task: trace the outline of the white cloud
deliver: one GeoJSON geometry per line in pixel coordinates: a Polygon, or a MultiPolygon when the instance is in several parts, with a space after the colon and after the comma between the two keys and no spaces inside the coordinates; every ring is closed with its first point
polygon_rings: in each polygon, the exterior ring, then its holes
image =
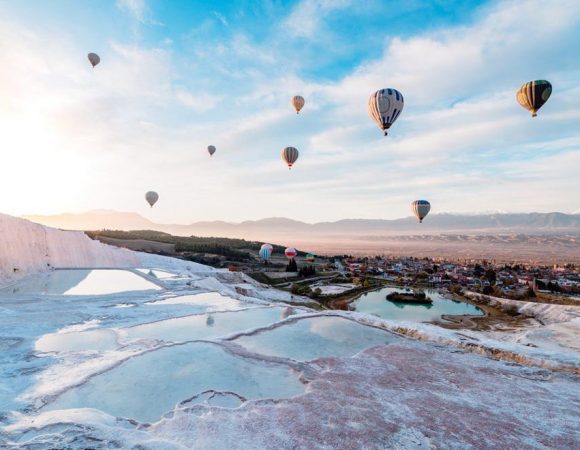
{"type": "Polygon", "coordinates": [[[303,0],[298,3],[283,24],[283,29],[293,36],[302,37],[313,37],[319,30],[320,25],[325,16],[331,12],[346,8],[352,4],[352,0],[303,0]]]}
{"type": "Polygon", "coordinates": [[[149,13],[147,5],[145,0],[117,0],[117,6],[121,9],[127,12],[136,20],[142,23],[146,23],[146,17],[149,13]]]}
{"type": "MultiPolygon", "coordinates": [[[[0,189],[17,192],[6,206],[10,212],[54,212],[111,207],[121,210],[139,210],[162,222],[207,219],[237,220],[281,215],[313,221],[348,217],[389,218],[407,215],[409,199],[427,197],[437,211],[510,210],[574,210],[577,206],[579,151],[580,61],[570,56],[579,34],[575,26],[580,18],[580,5],[569,1],[560,8],[549,8],[541,1],[499,3],[481,12],[473,24],[406,37],[379,37],[375,45],[385,45],[381,58],[365,62],[337,82],[306,80],[279,49],[277,32],[264,45],[239,32],[202,39],[182,54],[177,49],[184,43],[151,47],[115,41],[101,51],[102,63],[93,70],[88,65],[82,45],[62,32],[47,37],[38,30],[0,20],[0,64],[12,70],[0,72],[0,117],[15,149],[10,158],[10,173],[0,179],[0,189]],[[406,97],[406,110],[385,139],[366,113],[367,97],[373,90],[388,86],[398,87],[406,97]],[[524,80],[542,77],[553,80],[554,95],[534,120],[514,101],[514,89],[524,80]],[[280,159],[280,149],[288,144],[298,147],[301,155],[295,168],[288,172],[280,159]],[[153,212],[141,206],[143,191],[155,187],[163,197],[153,212]],[[297,92],[305,94],[308,103],[299,116],[293,114],[288,99],[297,92]],[[205,149],[210,142],[218,147],[217,153],[210,160],[205,149]],[[50,203],[37,195],[39,189],[50,193],[50,203]],[[24,139],[17,135],[31,129],[35,131],[24,139]],[[29,161],[39,162],[32,168],[26,168],[29,161]]],[[[313,34],[325,26],[320,21],[348,6],[348,2],[306,2],[299,3],[287,23],[313,34]]],[[[129,3],[136,20],[147,17],[146,3],[129,3]]]]}

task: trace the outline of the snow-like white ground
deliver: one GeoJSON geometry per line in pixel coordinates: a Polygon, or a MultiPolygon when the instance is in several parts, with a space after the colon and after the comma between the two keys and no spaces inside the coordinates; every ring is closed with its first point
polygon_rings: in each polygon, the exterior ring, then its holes
{"type": "Polygon", "coordinates": [[[357,286],[351,283],[338,284],[331,284],[317,283],[310,286],[314,289],[319,288],[322,295],[329,295],[340,294],[356,287],[357,286]]]}
{"type": "MultiPolygon", "coordinates": [[[[183,261],[114,249],[74,233],[49,229],[0,215],[0,280],[12,288],[0,293],[0,449],[99,448],[181,449],[340,448],[580,448],[580,379],[571,372],[580,365],[574,321],[557,323],[570,329],[564,340],[573,344],[561,347],[552,336],[531,337],[537,346],[474,332],[445,330],[434,325],[390,321],[359,313],[316,311],[301,306],[301,299],[257,284],[241,274],[218,271],[183,261]],[[125,268],[158,288],[100,295],[64,295],[51,288],[51,267],[125,268]],[[487,357],[504,355],[518,355],[523,365],[487,357]],[[30,284],[48,287],[41,295],[22,287],[30,284]],[[35,272],[45,272],[40,283],[35,272]]],[[[59,272],[59,288],[86,280],[86,272],[59,272]]]]}

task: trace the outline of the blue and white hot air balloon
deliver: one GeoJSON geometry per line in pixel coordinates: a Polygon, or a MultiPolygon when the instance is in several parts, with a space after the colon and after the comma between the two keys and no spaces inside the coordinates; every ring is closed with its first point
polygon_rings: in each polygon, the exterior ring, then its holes
{"type": "Polygon", "coordinates": [[[426,217],[430,210],[431,206],[429,202],[425,200],[417,200],[413,202],[412,201],[411,208],[412,210],[415,215],[419,220],[420,223],[422,223],[422,220],[426,217]]]}
{"type": "Polygon", "coordinates": [[[394,88],[385,88],[377,91],[370,96],[368,104],[368,111],[370,116],[377,124],[381,130],[383,130],[385,137],[388,133],[387,131],[397,119],[403,110],[404,104],[404,100],[402,94],[394,88]]]}
{"type": "Polygon", "coordinates": [[[259,251],[259,255],[262,260],[266,263],[267,263],[270,258],[273,251],[273,246],[270,244],[263,244],[260,249],[259,251]]]}

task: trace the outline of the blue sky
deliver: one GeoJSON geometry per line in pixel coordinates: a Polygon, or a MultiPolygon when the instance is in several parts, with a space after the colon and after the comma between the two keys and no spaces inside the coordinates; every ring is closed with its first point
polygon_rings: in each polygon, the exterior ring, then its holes
{"type": "Polygon", "coordinates": [[[0,135],[4,136],[4,171],[0,188],[11,193],[0,205],[0,211],[12,214],[78,212],[93,209],[135,210],[157,221],[242,220],[282,215],[311,222],[347,218],[394,218],[410,215],[409,202],[420,197],[432,201],[433,212],[530,211],[576,211],[580,209],[580,87],[580,28],[580,3],[570,0],[555,2],[537,0],[500,2],[337,0],[207,2],[179,0],[0,1],[0,135]],[[386,139],[365,112],[370,93],[384,87],[398,88],[405,96],[405,109],[386,139]],[[525,80],[550,79],[555,90],[535,120],[515,102],[515,91],[525,80]],[[283,146],[297,146],[301,156],[290,173],[279,158],[283,146]],[[307,104],[298,117],[288,103],[295,93],[305,96],[307,104]],[[160,192],[160,202],[149,211],[142,194],[151,189],[160,192]],[[89,51],[98,52],[103,62],[93,71],[85,58],[89,51]],[[205,148],[212,143],[218,151],[210,160],[205,148]]]}

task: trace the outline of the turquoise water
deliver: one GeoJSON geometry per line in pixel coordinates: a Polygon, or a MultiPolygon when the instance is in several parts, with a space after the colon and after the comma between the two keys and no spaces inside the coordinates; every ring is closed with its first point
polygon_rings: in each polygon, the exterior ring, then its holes
{"type": "Polygon", "coordinates": [[[293,323],[270,330],[264,330],[254,335],[239,337],[234,341],[257,353],[293,359],[297,361],[307,361],[323,357],[342,357],[351,356],[369,347],[388,344],[400,339],[399,337],[387,332],[339,317],[314,317],[299,320],[293,323]]]}
{"type": "Polygon", "coordinates": [[[304,387],[298,379],[297,374],[288,367],[234,356],[216,345],[205,343],[191,343],[157,350],[135,357],[108,371],[93,378],[83,385],[66,392],[45,408],[51,410],[73,408],[95,408],[118,417],[132,418],[144,422],[156,421],[163,414],[173,409],[177,403],[208,390],[224,392],[233,392],[247,399],[274,398],[286,398],[303,393],[304,387]]]}
{"type": "Polygon", "coordinates": [[[482,311],[473,305],[444,298],[435,290],[431,289],[424,289],[425,293],[434,301],[431,305],[421,305],[405,303],[397,303],[386,300],[386,295],[392,292],[401,292],[405,289],[402,287],[389,287],[363,294],[360,298],[350,304],[356,311],[375,315],[387,319],[400,320],[416,322],[425,322],[439,320],[442,315],[483,315],[482,311]]]}
{"type": "Polygon", "coordinates": [[[283,308],[274,307],[270,308],[254,308],[246,310],[231,312],[211,313],[181,317],[154,322],[123,329],[119,332],[124,338],[133,339],[154,339],[172,342],[182,342],[201,339],[213,339],[250,329],[266,326],[282,319],[283,308]]]}

